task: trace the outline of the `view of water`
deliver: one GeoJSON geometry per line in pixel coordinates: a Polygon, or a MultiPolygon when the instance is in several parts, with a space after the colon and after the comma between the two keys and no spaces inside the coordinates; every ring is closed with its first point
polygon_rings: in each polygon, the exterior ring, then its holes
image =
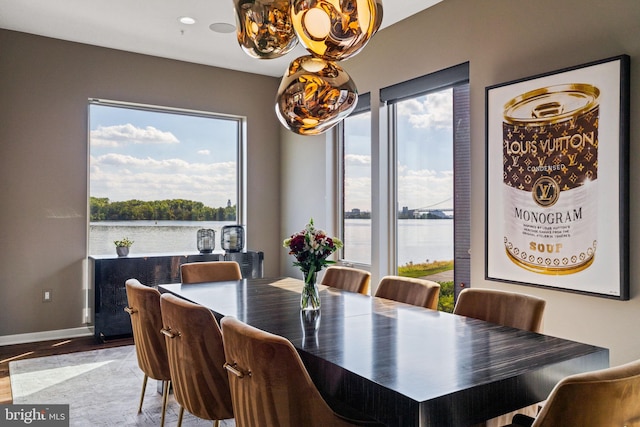
{"type": "Polygon", "coordinates": [[[89,242],[89,255],[110,255],[115,254],[115,248],[114,241],[127,237],[135,242],[131,249],[131,254],[138,253],[148,254],[155,253],[197,252],[197,231],[202,228],[212,228],[215,232],[215,249],[221,249],[220,240],[220,232],[223,226],[234,224],[234,222],[202,221],[106,221],[90,223],[89,242]]]}
{"type": "MultiPolygon", "coordinates": [[[[453,219],[408,219],[398,221],[398,265],[405,265],[411,262],[417,263],[452,260],[454,259],[453,242],[453,219]]],[[[370,264],[370,220],[360,219],[350,219],[345,221],[345,241],[350,242],[345,251],[345,257],[347,261],[370,264]]]]}
{"type": "MultiPolygon", "coordinates": [[[[220,249],[220,229],[234,222],[200,221],[106,221],[90,223],[89,255],[115,255],[115,247],[113,241],[127,237],[135,242],[130,252],[147,254],[156,253],[197,252],[196,237],[198,228],[210,228],[216,231],[216,241],[215,250],[220,249]]],[[[453,220],[440,219],[438,220],[400,220],[398,227],[398,265],[404,265],[410,262],[419,263],[430,261],[453,260],[453,220]]],[[[348,244],[344,257],[349,261],[370,264],[370,220],[351,219],[345,221],[345,240],[348,244]]],[[[254,250],[261,250],[261,248],[247,248],[254,250]]]]}

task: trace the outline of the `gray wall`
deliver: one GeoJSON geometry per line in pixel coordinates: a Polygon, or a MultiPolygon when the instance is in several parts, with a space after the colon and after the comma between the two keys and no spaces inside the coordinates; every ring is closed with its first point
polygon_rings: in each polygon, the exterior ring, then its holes
{"type": "MultiPolygon", "coordinates": [[[[637,184],[640,177],[640,90],[640,68],[636,63],[640,57],[640,2],[633,0],[588,1],[582,0],[548,0],[526,1],[502,0],[445,0],[432,8],[379,32],[359,55],[342,64],[355,81],[361,93],[371,92],[375,115],[379,89],[400,82],[465,62],[470,61],[472,170],[472,286],[504,289],[537,295],[547,300],[545,331],[550,334],[610,348],[612,365],[640,358],[640,342],[637,338],[640,321],[640,252],[637,244],[640,240],[637,218],[640,207],[637,195],[637,184]],[[485,87],[504,82],[626,53],[631,56],[631,79],[630,220],[631,300],[626,302],[484,280],[485,130],[485,87]]],[[[383,148],[387,143],[382,136],[379,143],[383,148]]],[[[285,206],[283,210],[293,212],[293,206],[285,206]]],[[[295,200],[296,194],[287,194],[288,199],[295,200]]]]}
{"type": "Polygon", "coordinates": [[[238,72],[67,42],[0,29],[0,198],[0,240],[5,248],[0,258],[0,341],[21,333],[36,338],[46,331],[68,330],[82,327],[82,310],[87,292],[83,290],[84,266],[87,244],[87,100],[92,97],[247,116],[248,121],[248,186],[248,248],[265,251],[265,274],[278,275],[281,252],[281,238],[279,230],[280,180],[280,126],[275,116],[273,102],[279,82],[276,78],[238,72]],[[42,289],[52,289],[53,302],[42,303],[42,289]]]}
{"type": "MultiPolygon", "coordinates": [[[[640,55],[640,3],[636,0],[587,1],[583,0],[445,0],[430,9],[379,32],[360,54],[342,64],[363,92],[371,92],[375,113],[379,88],[468,61],[471,69],[472,206],[472,285],[519,291],[541,296],[548,301],[545,324],[546,333],[610,348],[612,365],[640,358],[637,325],[640,321],[638,227],[634,217],[640,208],[635,191],[639,176],[639,69],[634,65],[640,55]],[[630,234],[631,246],[631,301],[624,302],[484,280],[484,205],[485,201],[484,108],[486,86],[625,53],[632,57],[630,234]]],[[[281,244],[283,238],[301,228],[309,216],[331,227],[332,207],[332,141],[327,137],[302,138],[280,130],[271,107],[278,80],[0,31],[0,183],[3,206],[0,210],[0,239],[6,246],[0,262],[0,336],[77,327],[80,323],[82,300],[82,266],[86,245],[86,98],[98,97],[249,115],[249,224],[257,224],[249,230],[250,245],[265,251],[267,274],[297,274],[281,244]],[[42,285],[63,292],[64,297],[48,305],[40,303],[42,285]]],[[[384,146],[387,142],[374,135],[374,143],[384,146]]]]}

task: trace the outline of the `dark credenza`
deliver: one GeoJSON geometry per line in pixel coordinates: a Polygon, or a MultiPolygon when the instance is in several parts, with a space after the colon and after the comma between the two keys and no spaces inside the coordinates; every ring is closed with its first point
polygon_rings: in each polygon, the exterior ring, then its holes
{"type": "Polygon", "coordinates": [[[172,254],[130,255],[126,257],[116,257],[109,255],[89,257],[89,278],[94,294],[94,336],[100,341],[130,336],[132,335],[131,321],[124,309],[127,304],[125,285],[127,279],[136,278],[143,284],[149,286],[180,282],[180,265],[189,262],[232,260],[239,262],[244,278],[259,278],[263,276],[263,252],[248,251],[244,252],[221,254],[188,254],[176,255],[172,254]]]}

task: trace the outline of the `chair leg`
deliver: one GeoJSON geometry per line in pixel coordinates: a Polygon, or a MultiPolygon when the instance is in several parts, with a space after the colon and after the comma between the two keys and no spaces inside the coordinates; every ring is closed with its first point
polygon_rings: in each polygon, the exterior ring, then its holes
{"type": "Polygon", "coordinates": [[[162,398],[163,398],[161,421],[161,427],[164,427],[165,417],[168,400],[170,381],[168,380],[163,382],[163,393],[162,398]]]}
{"type": "Polygon", "coordinates": [[[139,404],[138,413],[141,413],[142,409],[143,402],[147,384],[148,376],[146,373],[144,376],[142,387],[142,390],[139,404]]]}
{"type": "Polygon", "coordinates": [[[213,425],[213,427],[220,427],[220,420],[214,420],[213,425]]]}
{"type": "Polygon", "coordinates": [[[184,412],[184,407],[180,406],[180,408],[178,420],[177,427],[181,427],[182,423],[183,416],[184,412]]]}

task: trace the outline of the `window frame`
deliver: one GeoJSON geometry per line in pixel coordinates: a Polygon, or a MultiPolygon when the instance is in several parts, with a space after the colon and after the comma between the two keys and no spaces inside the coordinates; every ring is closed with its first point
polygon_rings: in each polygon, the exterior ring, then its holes
{"type": "MultiPolygon", "coordinates": [[[[246,189],[247,175],[246,167],[247,161],[246,153],[247,137],[247,120],[245,116],[240,116],[193,109],[148,104],[97,98],[88,98],[87,107],[87,173],[86,177],[87,187],[86,201],[87,209],[86,217],[87,237],[86,250],[89,257],[90,221],[91,174],[90,160],[91,156],[91,106],[94,105],[145,111],[222,120],[233,121],[237,123],[236,148],[236,157],[237,161],[236,170],[236,224],[247,226],[247,214],[246,210],[247,200],[247,193],[246,189]]],[[[247,238],[245,232],[245,247],[247,244],[247,238]]]]}
{"type": "MultiPolygon", "coordinates": [[[[345,205],[344,201],[345,191],[344,192],[345,184],[345,126],[343,120],[338,124],[337,129],[338,138],[337,139],[337,152],[336,161],[338,176],[335,194],[336,194],[337,218],[337,232],[344,243],[345,224],[344,226],[345,216],[345,205]]],[[[358,101],[356,107],[350,116],[368,113],[372,114],[370,93],[358,94],[358,101]]],[[[338,262],[342,265],[368,270],[370,269],[372,260],[372,254],[370,254],[370,263],[363,263],[352,260],[344,259],[345,250],[344,247],[339,251],[338,258],[338,262]]],[[[371,177],[373,181],[373,168],[371,168],[371,177]]],[[[370,210],[373,211],[373,205],[370,210]]]]}
{"type": "Polygon", "coordinates": [[[470,117],[469,94],[469,64],[468,62],[381,89],[380,94],[381,111],[386,119],[387,125],[386,135],[389,147],[387,169],[390,186],[389,191],[388,230],[389,238],[389,267],[391,274],[398,274],[397,255],[398,238],[397,233],[398,209],[394,208],[397,204],[397,160],[396,119],[397,115],[396,106],[398,102],[440,91],[449,88],[453,88],[453,122],[454,202],[454,274],[454,291],[456,298],[462,288],[470,285],[470,169],[464,165],[470,165],[470,142],[469,125],[470,117]],[[460,104],[466,104],[466,108],[461,116],[460,104]],[[462,125],[464,131],[460,131],[462,125]]]}

